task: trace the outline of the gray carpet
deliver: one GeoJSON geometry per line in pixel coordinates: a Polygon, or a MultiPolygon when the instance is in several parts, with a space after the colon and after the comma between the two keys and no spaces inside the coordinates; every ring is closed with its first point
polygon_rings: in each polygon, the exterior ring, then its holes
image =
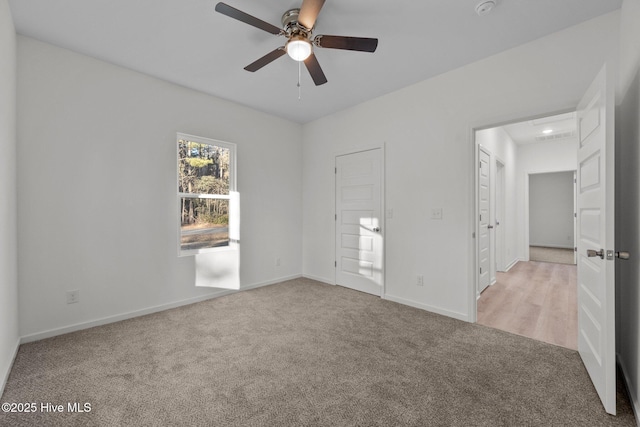
{"type": "Polygon", "coordinates": [[[530,246],[530,255],[529,257],[530,261],[546,262],[550,263],[571,264],[575,265],[574,258],[574,249],[556,248],[534,246],[530,246]]]}
{"type": "Polygon", "coordinates": [[[0,414],[0,424],[15,426],[156,426],[177,425],[200,426],[344,426],[461,426],[636,425],[625,394],[620,394],[617,417],[606,415],[576,352],[492,329],[440,316],[343,288],[300,279],[24,345],[22,345],[1,402],[90,402],[92,412],[79,414],[0,414]]]}

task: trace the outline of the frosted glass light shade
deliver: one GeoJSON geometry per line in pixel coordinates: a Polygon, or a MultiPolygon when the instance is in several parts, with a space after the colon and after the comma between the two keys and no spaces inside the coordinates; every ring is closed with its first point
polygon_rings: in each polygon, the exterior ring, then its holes
{"type": "Polygon", "coordinates": [[[312,51],[311,45],[309,41],[303,38],[293,38],[287,43],[286,48],[287,54],[293,59],[297,61],[303,61],[309,57],[312,51]]]}

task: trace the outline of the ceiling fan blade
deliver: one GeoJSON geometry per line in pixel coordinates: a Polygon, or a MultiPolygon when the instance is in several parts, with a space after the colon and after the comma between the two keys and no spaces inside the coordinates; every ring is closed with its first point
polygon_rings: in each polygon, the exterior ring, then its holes
{"type": "Polygon", "coordinates": [[[367,52],[375,52],[378,44],[378,39],[374,38],[351,37],[341,36],[319,35],[314,38],[314,43],[321,47],[326,48],[349,50],[367,52]]]}
{"type": "Polygon", "coordinates": [[[251,72],[255,72],[265,66],[284,55],[286,52],[284,45],[270,52],[264,56],[252,63],[245,67],[244,69],[251,72]]]}
{"type": "Polygon", "coordinates": [[[315,55],[312,53],[304,62],[304,63],[312,78],[316,86],[321,85],[328,82],[326,78],[315,55]]]}
{"type": "Polygon", "coordinates": [[[325,2],[325,0],[303,0],[300,10],[298,18],[298,22],[308,29],[311,30],[314,26],[319,13],[325,2]]]}
{"type": "Polygon", "coordinates": [[[282,31],[281,28],[275,26],[250,15],[221,2],[216,4],[215,9],[216,11],[225,15],[263,30],[275,35],[279,35],[282,31]]]}

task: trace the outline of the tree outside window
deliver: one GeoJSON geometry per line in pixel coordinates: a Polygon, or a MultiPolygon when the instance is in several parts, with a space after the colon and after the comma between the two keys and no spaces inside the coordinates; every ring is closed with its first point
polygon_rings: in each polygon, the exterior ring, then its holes
{"type": "Polygon", "coordinates": [[[235,145],[228,143],[178,133],[178,186],[180,229],[180,255],[191,255],[208,249],[229,247],[230,239],[231,195],[235,189],[235,145]]]}

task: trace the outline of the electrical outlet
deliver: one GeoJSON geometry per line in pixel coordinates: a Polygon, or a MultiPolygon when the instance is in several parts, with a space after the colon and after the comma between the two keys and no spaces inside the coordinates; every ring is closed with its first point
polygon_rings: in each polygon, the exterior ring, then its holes
{"type": "Polygon", "coordinates": [[[431,219],[436,220],[441,220],[443,217],[443,212],[442,208],[433,208],[431,211],[431,219]]]}
{"type": "Polygon", "coordinates": [[[79,303],[79,290],[72,290],[66,292],[66,296],[67,304],[79,303]]]}
{"type": "Polygon", "coordinates": [[[278,256],[275,260],[275,266],[279,267],[280,265],[281,267],[281,258],[279,257],[278,256]]]}
{"type": "Polygon", "coordinates": [[[390,209],[387,209],[387,213],[386,217],[389,219],[393,218],[393,213],[394,213],[392,208],[388,208],[390,209]]]}
{"type": "Polygon", "coordinates": [[[419,286],[424,286],[424,276],[422,275],[418,275],[417,278],[416,285],[419,286]]]}

